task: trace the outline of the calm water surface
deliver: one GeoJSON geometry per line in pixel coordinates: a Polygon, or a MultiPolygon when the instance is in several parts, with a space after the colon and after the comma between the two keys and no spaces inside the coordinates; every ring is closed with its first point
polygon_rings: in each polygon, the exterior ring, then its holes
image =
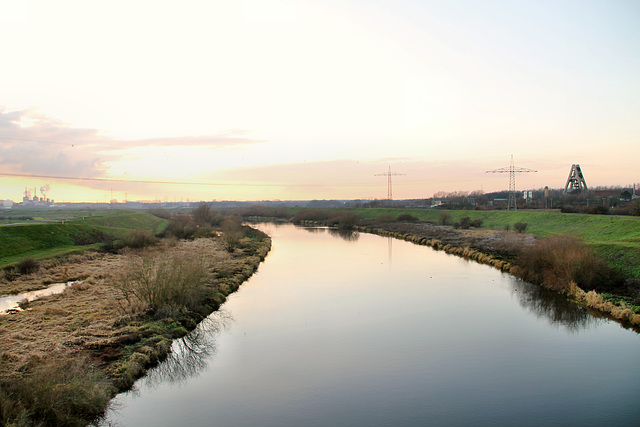
{"type": "Polygon", "coordinates": [[[393,426],[518,425],[522,426],[587,425],[640,425],[640,336],[616,323],[590,316],[585,310],[491,268],[410,243],[367,234],[343,235],[324,229],[308,229],[262,224],[261,228],[273,237],[272,250],[256,274],[215,313],[189,336],[174,343],[172,356],[136,384],[135,390],[116,398],[117,411],[111,413],[106,423],[119,426],[393,426]]]}

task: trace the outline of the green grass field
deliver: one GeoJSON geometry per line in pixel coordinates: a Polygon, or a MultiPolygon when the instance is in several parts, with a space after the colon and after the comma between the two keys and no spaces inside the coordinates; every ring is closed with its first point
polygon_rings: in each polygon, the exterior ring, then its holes
{"type": "MultiPolygon", "coordinates": [[[[169,220],[159,218],[146,212],[126,211],[87,211],[82,214],[78,211],[69,211],[69,215],[65,216],[58,212],[53,212],[45,218],[49,220],[56,219],[63,222],[21,224],[0,226],[0,267],[11,265],[27,257],[39,259],[97,247],[103,234],[115,238],[120,237],[129,230],[143,230],[153,233],[157,233],[163,231],[169,220]]],[[[39,217],[27,210],[21,211],[20,216],[31,216],[35,219],[39,217]]]]}

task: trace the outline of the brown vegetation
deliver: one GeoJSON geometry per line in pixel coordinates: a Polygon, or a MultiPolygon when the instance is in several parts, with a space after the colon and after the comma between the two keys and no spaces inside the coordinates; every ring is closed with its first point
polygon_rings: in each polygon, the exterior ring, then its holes
{"type": "Polygon", "coordinates": [[[538,240],[531,246],[522,248],[518,261],[520,276],[525,280],[539,284],[543,284],[547,287],[566,293],[569,289],[572,282],[582,288],[591,290],[605,287],[610,288],[620,277],[609,267],[603,263],[589,247],[577,239],[567,236],[554,236],[549,238],[538,240]]]}
{"type": "Polygon", "coordinates": [[[42,262],[39,272],[13,277],[0,278],[0,293],[4,294],[44,288],[49,284],[76,279],[83,281],[68,287],[63,293],[32,301],[25,311],[0,317],[0,425],[85,425],[105,409],[115,390],[127,389],[151,365],[167,355],[172,339],[183,335],[195,327],[198,321],[215,309],[253,273],[268,251],[270,242],[266,236],[257,232],[240,239],[237,250],[232,254],[224,250],[222,239],[167,240],[142,250],[127,250],[116,253],[90,253],[42,262]],[[151,283],[159,292],[143,287],[151,283]]]}

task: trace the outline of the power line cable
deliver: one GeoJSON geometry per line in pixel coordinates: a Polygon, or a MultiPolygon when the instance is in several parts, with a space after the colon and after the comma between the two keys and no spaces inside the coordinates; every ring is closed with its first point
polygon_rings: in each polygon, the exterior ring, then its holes
{"type": "Polygon", "coordinates": [[[27,142],[40,143],[58,145],[63,145],[68,146],[75,147],[75,144],[58,142],[48,141],[38,140],[19,138],[10,137],[6,137],[0,136],[0,139],[4,140],[13,141],[20,141],[27,142]]]}
{"type": "Polygon", "coordinates": [[[7,173],[0,172],[0,176],[37,178],[54,179],[68,180],[85,181],[112,182],[135,183],[173,185],[187,185],[210,186],[260,187],[370,187],[374,184],[338,184],[334,185],[318,184],[259,184],[237,183],[215,183],[193,182],[167,181],[139,180],[130,180],[106,178],[95,178],[71,177],[44,175],[7,173]]]}

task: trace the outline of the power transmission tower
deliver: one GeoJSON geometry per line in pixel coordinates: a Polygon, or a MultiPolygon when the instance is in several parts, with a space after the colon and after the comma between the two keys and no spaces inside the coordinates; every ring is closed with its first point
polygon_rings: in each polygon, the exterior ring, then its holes
{"type": "Polygon", "coordinates": [[[538,172],[535,170],[518,167],[514,167],[513,155],[511,155],[510,165],[509,167],[486,171],[486,173],[509,173],[509,185],[508,206],[508,210],[517,210],[516,195],[515,173],[521,173],[538,172]]]}
{"type": "Polygon", "coordinates": [[[388,172],[384,173],[374,174],[374,176],[387,176],[388,178],[388,198],[387,196],[389,208],[390,207],[392,207],[392,181],[391,176],[401,176],[406,174],[396,173],[392,173],[389,165],[389,169],[388,172]]]}

